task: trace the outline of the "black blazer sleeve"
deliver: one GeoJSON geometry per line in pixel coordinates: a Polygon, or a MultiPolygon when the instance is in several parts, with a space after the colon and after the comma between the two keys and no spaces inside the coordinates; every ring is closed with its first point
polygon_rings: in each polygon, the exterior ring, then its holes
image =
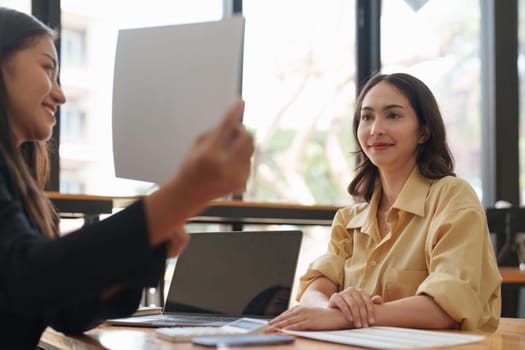
{"type": "Polygon", "coordinates": [[[98,223],[86,226],[77,231],[53,240],[45,238],[31,223],[23,208],[21,201],[17,199],[4,166],[0,165],[0,308],[24,318],[33,319],[39,318],[48,320],[49,324],[56,324],[58,328],[65,324],[70,324],[72,329],[89,328],[90,323],[94,325],[106,317],[115,317],[131,313],[137,306],[142,288],[156,285],[162,276],[165,267],[166,245],[153,248],[149,245],[146,228],[143,204],[140,200],[122,211],[98,223]],[[115,286],[123,287],[122,291],[106,302],[101,302],[98,297],[103,290],[115,286]],[[70,317],[74,317],[78,325],[73,324],[70,317]]]}

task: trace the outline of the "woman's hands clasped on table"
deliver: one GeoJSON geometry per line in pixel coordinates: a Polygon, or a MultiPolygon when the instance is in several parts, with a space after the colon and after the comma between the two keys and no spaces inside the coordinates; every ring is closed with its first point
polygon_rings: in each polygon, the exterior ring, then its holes
{"type": "Polygon", "coordinates": [[[374,305],[378,305],[383,303],[383,299],[378,295],[371,297],[361,289],[350,287],[342,291],[334,293],[331,295],[326,306],[305,306],[301,305],[295,306],[281,314],[270,322],[270,329],[305,330],[328,330],[369,327],[375,324],[375,314],[374,305]]]}
{"type": "Polygon", "coordinates": [[[342,291],[332,294],[329,300],[328,306],[334,308],[341,310],[345,316],[347,320],[353,323],[354,328],[360,328],[374,325],[375,321],[375,311],[373,305],[376,304],[382,304],[383,300],[381,296],[377,295],[371,297],[363,290],[359,288],[350,287],[342,291]]]}

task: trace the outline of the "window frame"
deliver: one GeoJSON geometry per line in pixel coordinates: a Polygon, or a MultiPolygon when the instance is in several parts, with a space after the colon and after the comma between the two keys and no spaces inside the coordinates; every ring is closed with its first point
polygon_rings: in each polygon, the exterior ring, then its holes
{"type": "MultiPolygon", "coordinates": [[[[482,147],[482,168],[483,206],[488,207],[493,206],[496,200],[506,200],[519,207],[519,151],[518,146],[519,107],[517,63],[518,0],[501,1],[493,0],[480,0],[482,28],[481,40],[482,74],[482,136],[484,141],[482,147]]],[[[379,29],[381,6],[381,0],[356,0],[356,13],[360,17],[357,22],[356,41],[358,47],[356,61],[357,83],[362,82],[380,69],[380,33],[379,29]]],[[[32,0],[32,14],[55,30],[60,34],[61,27],[60,0],[32,0]]],[[[59,191],[59,174],[60,116],[58,111],[57,122],[54,128],[51,143],[52,147],[50,156],[51,176],[47,189],[51,191],[59,191]]],[[[242,0],[225,0],[225,11],[228,7],[234,13],[242,13],[242,0]]],[[[57,51],[60,52],[60,35],[56,43],[57,51]]],[[[242,200],[242,196],[234,199],[242,200]]]]}

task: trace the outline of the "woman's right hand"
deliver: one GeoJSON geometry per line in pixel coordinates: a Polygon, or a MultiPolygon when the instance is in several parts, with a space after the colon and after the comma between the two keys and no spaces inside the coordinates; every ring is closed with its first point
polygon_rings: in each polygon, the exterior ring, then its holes
{"type": "Polygon", "coordinates": [[[360,328],[374,325],[375,321],[375,317],[373,305],[376,304],[382,304],[383,300],[381,296],[377,295],[371,297],[363,290],[359,288],[350,287],[340,292],[334,293],[330,296],[328,306],[332,308],[336,308],[342,311],[348,321],[352,322],[355,328],[360,328]]]}
{"type": "Polygon", "coordinates": [[[239,193],[244,191],[251,167],[251,157],[254,151],[253,139],[241,123],[245,103],[240,99],[228,110],[224,119],[217,127],[203,134],[197,139],[184,160],[174,180],[187,186],[189,197],[205,201],[204,205],[210,200],[233,193],[239,193]]]}
{"type": "Polygon", "coordinates": [[[244,102],[240,99],[229,109],[221,123],[213,129],[201,135],[195,142],[188,152],[177,173],[171,180],[156,191],[144,199],[144,204],[150,244],[155,246],[170,239],[173,248],[169,250],[170,255],[181,250],[184,244],[179,245],[174,243],[178,239],[187,241],[186,233],[181,229],[189,218],[197,214],[208,205],[211,200],[233,193],[239,193],[244,191],[251,167],[251,157],[254,151],[253,138],[244,127],[241,122],[244,109],[244,102]]]}
{"type": "Polygon", "coordinates": [[[174,257],[178,256],[187,245],[191,237],[185,231],[184,227],[178,228],[172,233],[167,246],[167,257],[174,257]]]}

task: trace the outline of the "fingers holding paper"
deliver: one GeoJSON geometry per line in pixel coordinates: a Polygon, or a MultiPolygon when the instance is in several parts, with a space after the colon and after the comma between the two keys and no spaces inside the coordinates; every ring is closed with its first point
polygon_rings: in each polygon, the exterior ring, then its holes
{"type": "Polygon", "coordinates": [[[208,201],[231,193],[244,191],[251,166],[251,156],[254,151],[253,138],[242,125],[241,121],[244,109],[244,104],[243,100],[238,100],[227,112],[221,123],[215,128],[200,136],[190,151],[182,165],[179,175],[184,176],[186,181],[198,191],[206,194],[208,201]]]}
{"type": "Polygon", "coordinates": [[[226,168],[227,172],[225,173],[226,177],[231,177],[235,180],[232,183],[232,192],[242,192],[245,190],[246,182],[250,172],[251,166],[251,157],[255,149],[252,136],[245,128],[242,124],[242,118],[244,111],[244,101],[238,100],[228,111],[224,119],[215,132],[215,136],[212,141],[212,147],[216,147],[218,160],[224,165],[229,165],[233,168],[226,168]]]}
{"type": "Polygon", "coordinates": [[[251,167],[251,159],[254,149],[253,138],[242,125],[241,121],[244,109],[244,102],[239,99],[225,114],[224,118],[216,127],[198,137],[187,153],[177,173],[173,178],[144,200],[150,242],[153,247],[162,242],[170,241],[168,254],[172,255],[181,251],[187,240],[186,235],[181,228],[189,218],[195,215],[209,204],[211,200],[233,193],[244,191],[251,167]]]}
{"type": "Polygon", "coordinates": [[[167,255],[169,257],[174,257],[178,256],[187,245],[191,237],[185,231],[184,227],[180,227],[175,230],[171,236],[168,242],[167,255]]]}

